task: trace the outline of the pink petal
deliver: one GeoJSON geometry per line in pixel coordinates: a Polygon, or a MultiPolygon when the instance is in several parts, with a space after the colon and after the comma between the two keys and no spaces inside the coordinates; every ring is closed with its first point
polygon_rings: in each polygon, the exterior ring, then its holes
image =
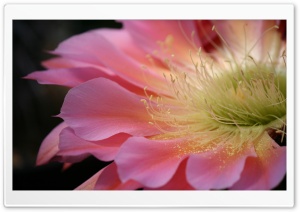
{"type": "MultiPolygon", "coordinates": [[[[144,61],[135,61],[142,57],[146,57],[146,54],[143,54],[136,58],[133,58],[125,53],[117,46],[113,43],[111,43],[101,34],[105,34],[100,30],[95,30],[79,35],[74,36],[60,44],[54,53],[60,55],[65,58],[69,60],[75,60],[82,63],[86,63],[94,66],[105,67],[110,70],[110,73],[113,73],[121,77],[126,80],[132,84],[137,86],[141,88],[148,86],[149,90],[158,92],[162,91],[167,88],[165,84],[165,80],[162,74],[158,74],[154,72],[144,70],[142,67],[144,61]]],[[[126,44],[128,36],[122,37],[122,30],[118,39],[126,44]]],[[[133,50],[134,53],[137,50],[133,50]]]]}
{"type": "Polygon", "coordinates": [[[142,187],[142,185],[132,180],[127,181],[125,182],[121,182],[117,172],[117,167],[115,163],[111,163],[111,164],[104,168],[97,181],[95,187],[96,190],[134,190],[142,187]]]}
{"type": "Polygon", "coordinates": [[[189,154],[177,146],[181,145],[180,141],[176,140],[172,141],[168,140],[149,140],[145,138],[141,137],[131,137],[124,143],[115,159],[115,163],[117,164],[118,168],[119,176],[123,182],[131,179],[139,182],[147,187],[158,187],[162,186],[168,182],[172,177],[175,173],[181,161],[189,154]]]}
{"type": "Polygon", "coordinates": [[[42,165],[47,163],[55,156],[58,151],[59,135],[62,130],[67,127],[67,124],[63,122],[63,123],[60,124],[51,131],[43,141],[40,147],[37,158],[36,165],[42,165]]]}
{"type": "Polygon", "coordinates": [[[87,141],[76,136],[71,128],[66,128],[61,132],[60,137],[59,150],[57,154],[61,159],[61,161],[73,163],[78,162],[91,155],[94,156],[100,160],[105,161],[109,161],[113,160],[118,151],[120,147],[130,136],[126,134],[118,134],[104,140],[97,141],[93,142],[87,141]]]}
{"type": "Polygon", "coordinates": [[[233,185],[230,189],[239,190],[268,190],[273,188],[277,186],[281,181],[284,177],[286,173],[286,147],[281,147],[272,140],[269,136],[265,134],[258,142],[255,146],[257,157],[251,157],[247,159],[243,172],[242,172],[240,180],[233,185]]]}
{"type": "Polygon", "coordinates": [[[187,182],[186,175],[186,167],[187,159],[183,160],[185,161],[182,161],[178,168],[176,172],[169,182],[161,187],[157,188],[144,188],[144,190],[183,190],[196,190],[187,182]]]}
{"type": "Polygon", "coordinates": [[[281,47],[281,38],[280,31],[274,29],[264,34],[264,32],[277,24],[276,21],[249,20],[248,20],[232,20],[228,21],[214,21],[217,30],[229,46],[238,59],[241,59],[238,57],[245,57],[246,49],[248,54],[254,58],[256,62],[259,61],[265,61],[269,60],[269,54],[273,59],[278,57],[282,52],[279,51],[281,47]]]}
{"type": "MultiPolygon", "coordinates": [[[[70,68],[82,68],[86,67],[99,68],[99,66],[92,67],[89,63],[86,63],[71,59],[67,58],[59,57],[56,57],[52,58],[42,62],[43,67],[47,68],[48,69],[53,69],[70,68]]],[[[50,54],[53,52],[49,52],[50,54]]]]}
{"type": "Polygon", "coordinates": [[[87,81],[92,79],[101,77],[106,78],[118,83],[125,88],[135,93],[144,95],[144,90],[129,83],[125,80],[117,76],[110,75],[99,69],[94,68],[90,67],[82,67],[80,68],[52,69],[45,71],[37,71],[30,74],[23,78],[28,79],[32,79],[36,80],[41,84],[53,84],[65,86],[70,87],[74,87],[79,85],[87,81]]]}
{"type": "Polygon", "coordinates": [[[25,77],[27,79],[32,79],[36,80],[41,84],[53,84],[66,86],[70,87],[74,87],[84,82],[94,78],[103,77],[107,78],[110,76],[94,68],[70,68],[68,69],[53,69],[45,71],[37,71],[30,74],[25,77]]]}
{"type": "Polygon", "coordinates": [[[99,34],[105,38],[108,42],[113,44],[124,53],[135,60],[136,60],[142,64],[149,65],[149,60],[145,57],[147,54],[147,52],[143,51],[139,46],[138,47],[128,31],[123,29],[102,29],[98,31],[99,34]]]}
{"type": "Polygon", "coordinates": [[[205,190],[212,189],[222,189],[227,188],[233,185],[240,178],[240,174],[243,170],[246,159],[250,156],[255,156],[254,148],[250,144],[243,146],[245,147],[238,152],[234,152],[230,147],[224,145],[215,150],[205,152],[192,155],[189,157],[187,165],[187,179],[190,184],[197,189],[205,190]]]}
{"type": "Polygon", "coordinates": [[[144,105],[141,101],[142,98],[126,90],[114,82],[103,78],[97,78],[84,83],[70,90],[66,96],[59,116],[63,118],[68,125],[74,130],[76,135],[87,140],[101,140],[122,132],[137,136],[143,136],[152,135],[158,133],[157,129],[149,124],[149,116],[144,105]]]}

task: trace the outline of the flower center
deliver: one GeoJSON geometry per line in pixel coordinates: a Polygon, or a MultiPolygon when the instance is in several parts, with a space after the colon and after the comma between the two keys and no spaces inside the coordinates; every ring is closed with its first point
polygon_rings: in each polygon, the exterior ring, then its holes
{"type": "Polygon", "coordinates": [[[246,141],[253,141],[267,131],[270,134],[278,134],[283,138],[285,134],[286,118],[286,78],[285,55],[283,52],[282,58],[275,59],[271,59],[267,62],[258,62],[248,55],[238,63],[234,58],[228,61],[227,65],[214,61],[208,54],[202,54],[200,49],[196,54],[196,58],[190,51],[190,57],[192,62],[192,66],[181,66],[180,64],[167,61],[170,71],[170,75],[164,75],[167,83],[169,83],[170,92],[170,96],[149,96],[145,90],[148,100],[142,100],[144,103],[151,118],[150,124],[154,125],[162,132],[161,135],[153,137],[153,139],[161,139],[184,138],[187,140],[196,141],[196,145],[205,146],[217,145],[226,142],[233,144],[234,149],[241,147],[246,141]]]}
{"type": "Polygon", "coordinates": [[[232,73],[227,73],[220,77],[216,77],[212,79],[207,79],[206,83],[207,87],[201,91],[203,97],[198,100],[203,101],[204,100],[207,106],[201,108],[206,110],[213,120],[226,125],[234,125],[242,127],[253,126],[266,125],[285,116],[286,112],[286,78],[285,73],[281,72],[277,73],[269,67],[263,65],[260,65],[245,67],[239,71],[232,71],[232,73]]]}

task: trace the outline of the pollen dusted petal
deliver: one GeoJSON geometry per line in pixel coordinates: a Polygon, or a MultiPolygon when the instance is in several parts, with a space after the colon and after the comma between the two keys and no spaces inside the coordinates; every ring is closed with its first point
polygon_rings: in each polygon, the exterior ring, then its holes
{"type": "Polygon", "coordinates": [[[63,118],[68,125],[73,129],[76,135],[86,140],[90,140],[94,141],[101,140],[122,132],[137,136],[144,136],[157,134],[158,130],[153,126],[148,123],[149,119],[148,115],[143,103],[141,101],[141,97],[130,92],[114,82],[103,78],[97,78],[84,83],[70,90],[66,96],[59,116],[63,118]]]}
{"type": "Polygon", "coordinates": [[[118,167],[119,174],[122,181],[126,181],[130,179],[136,180],[147,187],[156,188],[165,185],[172,177],[175,173],[181,162],[186,158],[189,153],[188,151],[183,151],[183,148],[180,147],[184,145],[182,140],[149,140],[145,138],[141,137],[132,137],[126,141],[120,149],[120,151],[116,157],[115,161],[118,167]]]}
{"type": "Polygon", "coordinates": [[[57,153],[59,151],[58,147],[59,141],[59,135],[63,129],[67,127],[67,123],[63,122],[60,124],[51,131],[43,141],[40,147],[37,158],[36,165],[42,165],[48,163],[57,153]]]}
{"type": "Polygon", "coordinates": [[[106,139],[92,142],[93,141],[87,141],[76,136],[71,128],[65,128],[60,135],[59,150],[56,156],[60,157],[60,161],[67,162],[75,163],[80,161],[89,156],[92,155],[100,160],[105,161],[109,161],[113,160],[118,151],[120,146],[130,137],[129,135],[124,133],[118,134],[106,139]]]}
{"type": "MultiPolygon", "coordinates": [[[[197,33],[197,27],[196,22],[183,21],[171,20],[173,21],[154,20],[150,20],[142,21],[123,21],[125,30],[128,30],[140,47],[141,48],[150,53],[158,54],[157,57],[162,60],[169,59],[172,54],[174,54],[176,62],[182,63],[189,63],[190,61],[189,50],[196,50],[201,46],[194,46],[191,35],[193,31],[197,33]]],[[[195,45],[199,45],[200,39],[196,37],[195,45]]]]}
{"type": "Polygon", "coordinates": [[[233,185],[240,177],[240,175],[244,167],[246,159],[251,156],[255,156],[255,152],[253,146],[249,144],[245,144],[245,146],[241,150],[237,152],[230,147],[226,146],[227,145],[221,146],[217,149],[198,154],[191,155],[188,160],[187,165],[187,179],[190,184],[197,189],[203,190],[214,189],[224,189],[229,187],[233,185]]]}
{"type": "Polygon", "coordinates": [[[281,147],[266,134],[257,142],[255,146],[255,150],[257,154],[257,157],[249,157],[246,161],[245,167],[241,175],[240,180],[233,185],[230,189],[237,190],[268,190],[273,188],[277,186],[281,181],[283,179],[286,172],[286,147],[281,147]]]}

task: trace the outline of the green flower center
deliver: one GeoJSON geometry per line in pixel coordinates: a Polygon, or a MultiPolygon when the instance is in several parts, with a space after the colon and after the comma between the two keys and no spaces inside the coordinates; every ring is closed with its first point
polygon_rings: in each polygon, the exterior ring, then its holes
{"type": "Polygon", "coordinates": [[[244,70],[234,71],[212,79],[207,82],[206,83],[207,88],[202,91],[202,96],[207,105],[206,109],[213,120],[226,125],[234,125],[242,127],[253,126],[266,125],[276,120],[280,119],[286,115],[286,76],[283,71],[277,72],[264,65],[257,65],[255,66],[245,67],[244,70]]]}

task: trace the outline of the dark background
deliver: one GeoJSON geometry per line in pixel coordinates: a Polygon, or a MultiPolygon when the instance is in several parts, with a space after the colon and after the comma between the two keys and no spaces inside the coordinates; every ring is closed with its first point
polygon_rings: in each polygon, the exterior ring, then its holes
{"type": "MultiPolygon", "coordinates": [[[[35,162],[40,145],[43,140],[52,129],[63,120],[53,117],[59,113],[65,95],[68,89],[59,86],[51,85],[41,85],[34,81],[21,78],[32,72],[38,70],[45,70],[41,65],[41,62],[52,57],[47,51],[55,49],[60,42],[74,35],[98,28],[121,28],[122,25],[113,21],[69,20],[57,21],[59,20],[14,20],[13,23],[13,190],[72,190],[78,186],[107,164],[99,161],[92,157],[72,166],[65,171],[62,171],[62,164],[54,162],[43,166],[36,167],[35,162]]],[[[284,180],[276,189],[286,189],[286,180],[284,180]]]]}

